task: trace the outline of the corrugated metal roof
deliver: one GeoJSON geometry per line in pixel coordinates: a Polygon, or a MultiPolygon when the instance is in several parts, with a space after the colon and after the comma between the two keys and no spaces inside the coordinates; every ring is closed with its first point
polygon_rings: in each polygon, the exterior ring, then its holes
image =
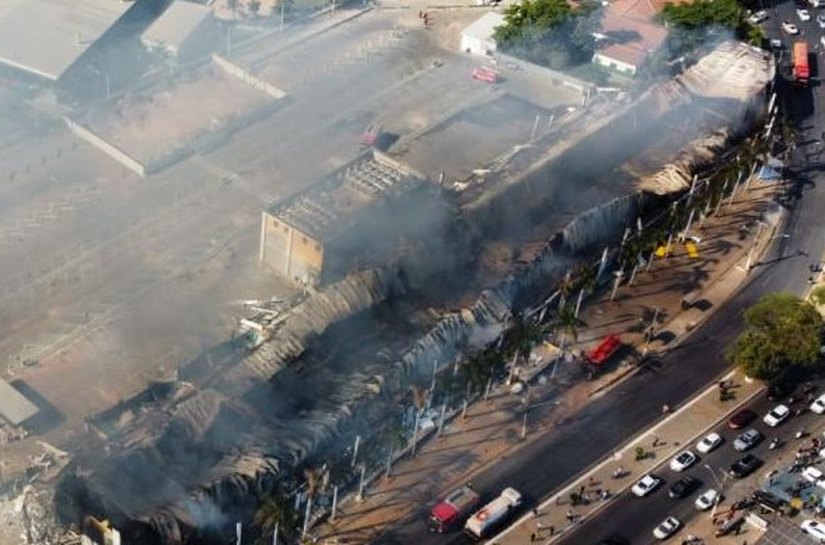
{"type": "Polygon", "coordinates": [[[13,425],[19,425],[39,412],[38,407],[31,402],[24,396],[4,380],[0,379],[0,414],[13,425]]]}
{"type": "Polygon", "coordinates": [[[133,5],[115,0],[0,0],[0,62],[51,80],[56,80],[133,5]]]}
{"type": "Polygon", "coordinates": [[[211,16],[211,9],[206,6],[185,1],[177,0],[171,4],[167,10],[142,34],[142,41],[150,43],[158,43],[174,47],[178,47],[206,20],[211,16]]]}

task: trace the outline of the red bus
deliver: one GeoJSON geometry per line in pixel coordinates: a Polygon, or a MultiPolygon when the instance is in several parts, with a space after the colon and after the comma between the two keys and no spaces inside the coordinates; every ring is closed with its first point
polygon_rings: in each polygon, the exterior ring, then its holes
{"type": "Polygon", "coordinates": [[[793,63],[793,75],[794,81],[800,84],[807,84],[810,76],[810,71],[808,55],[808,48],[806,42],[801,41],[795,43],[793,47],[793,53],[792,57],[793,63]]]}

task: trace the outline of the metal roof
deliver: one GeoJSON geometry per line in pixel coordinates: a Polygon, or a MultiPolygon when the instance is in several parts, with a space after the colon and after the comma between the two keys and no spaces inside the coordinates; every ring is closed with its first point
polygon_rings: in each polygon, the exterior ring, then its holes
{"type": "Polygon", "coordinates": [[[210,17],[212,13],[210,7],[181,0],[176,0],[168,8],[142,35],[142,41],[149,43],[158,43],[177,48],[210,17]]]}
{"type": "Polygon", "coordinates": [[[112,0],[0,0],[0,62],[51,80],[56,80],[134,4],[112,0]]]}
{"type": "Polygon", "coordinates": [[[10,422],[13,425],[19,425],[39,412],[38,407],[31,402],[24,396],[4,380],[0,379],[0,415],[10,422]]]}

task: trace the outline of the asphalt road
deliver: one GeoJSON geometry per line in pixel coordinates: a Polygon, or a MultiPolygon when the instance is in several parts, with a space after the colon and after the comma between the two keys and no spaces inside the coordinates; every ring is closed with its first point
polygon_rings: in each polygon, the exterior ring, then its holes
{"type": "MultiPolygon", "coordinates": [[[[763,260],[752,272],[750,282],[727,304],[717,310],[690,339],[666,355],[657,369],[637,375],[616,387],[608,395],[597,399],[587,408],[561,424],[555,430],[474,478],[473,484],[478,491],[493,494],[507,486],[514,487],[533,500],[541,500],[572,478],[657,420],[663,403],[675,407],[686,401],[705,385],[718,379],[728,367],[721,355],[728,344],[741,329],[741,313],[765,293],[783,291],[801,294],[806,290],[810,263],[820,259],[825,248],[825,224],[822,212],[825,208],[825,189],[822,184],[820,146],[816,141],[825,127],[825,121],[812,115],[817,102],[822,99],[822,89],[813,81],[810,89],[796,89],[791,86],[778,86],[789,114],[799,121],[798,149],[793,162],[794,184],[789,201],[785,203],[789,213],[784,236],[777,238],[763,260]]],[[[373,541],[383,545],[409,543],[438,545],[464,543],[467,539],[458,533],[439,535],[429,533],[426,528],[426,505],[422,505],[422,510],[373,541]]],[[[659,520],[659,513],[643,510],[647,517],[635,518],[629,526],[647,533],[659,520]]],[[[803,33],[818,37],[819,31],[814,20],[801,26],[803,33]]],[[[793,4],[776,7],[787,18],[795,17],[793,4]]],[[[779,16],[771,19],[778,29],[779,16]]],[[[610,517],[599,517],[600,525],[610,517]]]]}
{"type": "MultiPolygon", "coordinates": [[[[674,516],[684,524],[692,517],[701,515],[693,505],[695,498],[709,488],[728,490],[729,486],[725,473],[733,462],[744,455],[733,448],[733,441],[743,430],[730,430],[723,424],[713,429],[724,438],[724,443],[712,452],[700,457],[699,461],[689,469],[681,473],[676,473],[667,467],[670,460],[664,460],[664,465],[652,472],[665,480],[664,484],[645,498],[638,498],[628,490],[612,501],[610,505],[593,518],[560,541],[561,545],[594,544],[609,535],[622,535],[633,545],[646,545],[658,542],[651,531],[668,516],[674,516]],[[703,486],[684,499],[673,499],[668,496],[668,488],[683,475],[689,475],[701,481],[703,486]]],[[[784,455],[799,442],[794,436],[797,431],[813,429],[823,416],[807,412],[797,417],[793,417],[776,428],[771,428],[758,419],[744,429],[756,428],[767,438],[748,452],[755,455],[768,466],[778,457],[784,455]],[[782,446],[774,451],[769,450],[770,440],[775,437],[780,439],[782,446]]],[[[768,400],[766,395],[760,395],[749,405],[760,417],[767,413],[776,403],[768,400]]],[[[694,445],[684,445],[688,449],[698,455],[694,445]]],[[[803,407],[807,403],[798,403],[791,408],[803,407]]],[[[728,497],[733,501],[739,497],[728,497]]]]}

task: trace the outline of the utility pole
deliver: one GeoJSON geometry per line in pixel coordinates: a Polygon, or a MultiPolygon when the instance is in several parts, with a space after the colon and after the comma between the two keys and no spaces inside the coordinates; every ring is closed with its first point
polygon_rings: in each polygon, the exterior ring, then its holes
{"type": "Polygon", "coordinates": [[[285,2],[284,0],[280,0],[280,25],[279,30],[283,32],[284,22],[284,18],[285,2]]]}

